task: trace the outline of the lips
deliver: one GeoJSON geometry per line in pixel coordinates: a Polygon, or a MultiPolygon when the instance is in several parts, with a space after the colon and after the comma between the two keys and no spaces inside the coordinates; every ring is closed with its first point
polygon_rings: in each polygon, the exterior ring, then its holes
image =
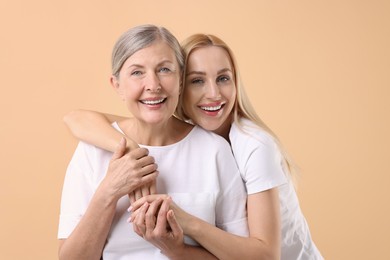
{"type": "Polygon", "coordinates": [[[218,105],[203,105],[199,106],[199,108],[205,111],[211,112],[215,112],[220,110],[225,104],[220,104],[218,105]]]}
{"type": "Polygon", "coordinates": [[[158,99],[153,99],[141,100],[139,101],[143,104],[150,105],[156,105],[161,104],[165,102],[166,98],[162,98],[158,99]]]}

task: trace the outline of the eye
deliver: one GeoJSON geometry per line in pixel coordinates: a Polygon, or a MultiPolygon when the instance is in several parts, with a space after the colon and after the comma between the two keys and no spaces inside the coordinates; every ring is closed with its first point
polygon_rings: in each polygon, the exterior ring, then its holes
{"type": "Polygon", "coordinates": [[[200,85],[204,83],[203,79],[197,78],[193,78],[195,79],[190,80],[190,83],[196,85],[200,85]]]}
{"type": "Polygon", "coordinates": [[[142,75],[142,72],[138,70],[131,72],[131,75],[134,76],[138,76],[142,75]]]}
{"type": "Polygon", "coordinates": [[[171,69],[166,67],[164,67],[160,69],[159,72],[167,73],[172,71],[171,70],[171,69]]]}
{"type": "Polygon", "coordinates": [[[220,76],[217,78],[217,82],[226,82],[230,80],[230,77],[228,76],[222,75],[224,76],[220,76]]]}

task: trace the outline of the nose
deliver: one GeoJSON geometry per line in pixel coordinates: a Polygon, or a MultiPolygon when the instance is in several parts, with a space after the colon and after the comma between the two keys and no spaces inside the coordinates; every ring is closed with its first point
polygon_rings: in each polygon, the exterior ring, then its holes
{"type": "Polygon", "coordinates": [[[216,100],[221,98],[220,89],[219,91],[219,86],[213,81],[209,81],[209,84],[207,84],[206,91],[206,97],[212,99],[216,100]]]}
{"type": "Polygon", "coordinates": [[[153,92],[157,92],[161,90],[160,80],[157,74],[153,72],[151,72],[146,75],[144,83],[145,87],[146,90],[149,91],[153,92]]]}

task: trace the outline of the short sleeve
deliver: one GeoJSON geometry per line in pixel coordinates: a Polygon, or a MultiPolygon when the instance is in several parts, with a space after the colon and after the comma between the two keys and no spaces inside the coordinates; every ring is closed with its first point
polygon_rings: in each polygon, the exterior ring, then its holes
{"type": "Polygon", "coordinates": [[[268,138],[264,138],[261,141],[257,140],[252,141],[255,145],[250,152],[244,168],[244,173],[248,194],[251,194],[267,190],[281,185],[287,183],[286,177],[283,170],[281,155],[274,142],[268,138]]]}
{"type": "Polygon", "coordinates": [[[288,182],[283,169],[283,162],[281,153],[276,143],[270,135],[262,130],[249,120],[242,119],[242,128],[235,124],[233,124],[229,135],[234,156],[245,184],[248,194],[253,194],[277,187],[288,182]]]}
{"type": "Polygon", "coordinates": [[[90,145],[80,142],[77,147],[67,168],[62,191],[60,212],[58,234],[58,239],[66,239],[72,232],[77,225],[84,214],[94,193],[91,176],[93,172],[90,161],[91,161],[90,156],[92,150],[90,145]]]}

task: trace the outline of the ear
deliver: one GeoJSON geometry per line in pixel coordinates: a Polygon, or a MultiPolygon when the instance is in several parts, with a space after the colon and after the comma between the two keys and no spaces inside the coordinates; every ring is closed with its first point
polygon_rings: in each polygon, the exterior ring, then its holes
{"type": "Polygon", "coordinates": [[[120,83],[119,85],[119,81],[117,77],[113,75],[111,75],[110,79],[110,83],[113,88],[117,93],[120,97],[123,102],[125,100],[124,93],[123,88],[122,90],[120,83]]]}

